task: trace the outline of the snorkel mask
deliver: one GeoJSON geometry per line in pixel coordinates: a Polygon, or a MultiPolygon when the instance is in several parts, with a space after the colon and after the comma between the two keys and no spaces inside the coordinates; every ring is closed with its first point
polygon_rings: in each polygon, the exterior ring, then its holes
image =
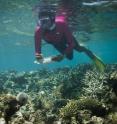
{"type": "Polygon", "coordinates": [[[49,10],[50,11],[44,10],[43,10],[38,13],[39,22],[38,20],[39,27],[40,25],[42,29],[51,29],[51,28],[53,25],[55,21],[55,13],[54,12],[49,10]]]}
{"type": "Polygon", "coordinates": [[[48,1],[41,0],[38,2],[40,3],[36,5],[33,9],[33,11],[37,13],[38,15],[38,20],[39,18],[38,23],[38,25],[42,27],[43,29],[47,29],[51,28],[51,25],[52,27],[55,21],[55,18],[57,9],[57,5],[55,4],[49,4],[51,3],[47,0],[48,1]]]}
{"type": "Polygon", "coordinates": [[[53,23],[50,17],[48,16],[44,16],[40,18],[38,22],[39,26],[41,26],[42,29],[50,29],[50,27],[51,27],[53,23]]]}

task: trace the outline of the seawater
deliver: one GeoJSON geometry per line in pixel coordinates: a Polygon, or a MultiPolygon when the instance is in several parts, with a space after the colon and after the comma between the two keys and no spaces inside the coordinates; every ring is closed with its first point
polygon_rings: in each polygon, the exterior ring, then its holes
{"type": "MultiPolygon", "coordinates": [[[[0,21],[1,19],[0,26],[0,71],[8,70],[12,70],[25,71],[34,70],[42,68],[53,68],[69,66],[75,66],[79,64],[91,63],[91,60],[83,53],[78,53],[74,52],[74,59],[70,61],[65,59],[64,61],[57,63],[46,64],[42,64],[38,65],[34,64],[35,57],[34,54],[34,30],[36,25],[37,17],[32,11],[33,6],[35,6],[38,2],[37,0],[33,1],[20,1],[20,2],[13,0],[15,1],[5,1],[1,0],[0,11],[0,21]]],[[[111,6],[112,11],[111,12],[109,6],[107,9],[107,6],[105,11],[101,12],[101,10],[96,12],[92,9],[92,13],[87,15],[83,15],[83,16],[87,16],[88,20],[88,22],[78,22],[77,30],[74,31],[78,33],[77,34],[76,37],[80,43],[84,45],[94,52],[96,55],[100,56],[105,63],[110,64],[117,63],[117,26],[115,22],[116,22],[117,18],[116,9],[114,10],[111,6]],[[79,36],[81,31],[87,32],[89,38],[88,41],[85,41],[79,40],[79,36]],[[88,25],[85,23],[88,23],[89,27],[87,27],[88,31],[85,30],[86,26],[85,29],[81,28],[84,24],[88,25]]],[[[46,44],[42,46],[42,53],[46,56],[50,56],[54,54],[54,55],[59,53],[50,45],[46,44]]],[[[80,18],[86,18],[81,16],[78,16],[78,20],[82,19],[80,18]]],[[[86,11],[86,8],[83,9],[86,11]]]]}

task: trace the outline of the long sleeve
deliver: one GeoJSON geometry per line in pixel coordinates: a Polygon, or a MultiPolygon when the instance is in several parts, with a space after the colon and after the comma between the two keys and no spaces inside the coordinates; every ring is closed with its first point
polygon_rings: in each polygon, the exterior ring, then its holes
{"type": "Polygon", "coordinates": [[[72,51],[74,47],[74,43],[72,33],[69,29],[70,28],[66,25],[68,24],[64,24],[64,30],[67,41],[67,46],[68,44],[67,48],[66,48],[64,53],[66,54],[71,52],[72,51]]]}
{"type": "Polygon", "coordinates": [[[37,25],[35,32],[35,37],[34,35],[35,39],[35,54],[40,54],[41,52],[41,28],[38,26],[37,25]]]}

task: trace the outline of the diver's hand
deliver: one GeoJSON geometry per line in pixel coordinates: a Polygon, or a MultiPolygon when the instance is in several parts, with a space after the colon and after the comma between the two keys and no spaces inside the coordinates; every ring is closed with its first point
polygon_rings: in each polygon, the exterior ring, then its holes
{"type": "Polygon", "coordinates": [[[41,54],[36,54],[35,57],[37,61],[41,61],[43,59],[43,55],[41,54]]]}
{"type": "Polygon", "coordinates": [[[64,56],[65,55],[59,55],[52,57],[52,61],[56,61],[59,62],[63,60],[64,56]]]}

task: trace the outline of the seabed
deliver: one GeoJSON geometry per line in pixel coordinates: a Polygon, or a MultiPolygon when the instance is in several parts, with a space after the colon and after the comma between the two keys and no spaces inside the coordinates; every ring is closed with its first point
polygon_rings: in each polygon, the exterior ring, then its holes
{"type": "Polygon", "coordinates": [[[0,73],[0,124],[58,124],[117,124],[117,64],[106,65],[106,70],[102,73],[98,72],[94,66],[86,64],[88,65],[79,65],[73,68],[68,68],[68,67],[51,70],[41,69],[41,70],[26,72],[7,71],[0,73]],[[28,96],[28,100],[27,103],[14,112],[12,115],[8,114],[12,111],[17,107],[16,104],[11,104],[14,99],[16,100],[16,95],[21,92],[25,92],[28,96]],[[9,117],[7,123],[5,121],[5,117],[9,117]],[[9,110],[9,112],[6,113],[6,110],[9,110]]]}

